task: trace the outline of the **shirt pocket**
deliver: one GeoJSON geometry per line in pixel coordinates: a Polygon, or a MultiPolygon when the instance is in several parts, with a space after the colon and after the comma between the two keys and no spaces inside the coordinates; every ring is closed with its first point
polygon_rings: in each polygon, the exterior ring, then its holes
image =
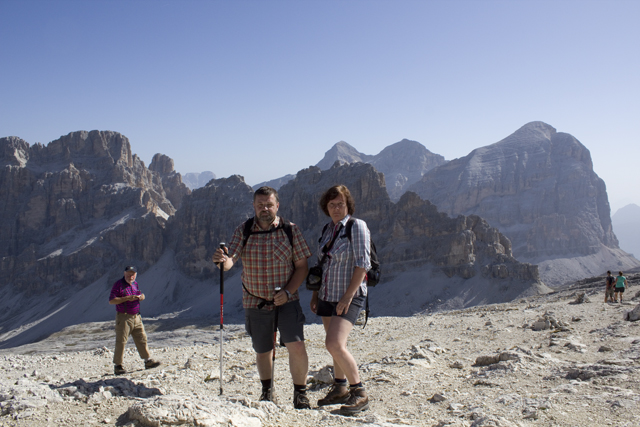
{"type": "Polygon", "coordinates": [[[332,258],[335,262],[343,262],[349,257],[350,253],[350,244],[349,239],[345,236],[340,236],[335,242],[330,254],[332,258]]]}
{"type": "Polygon", "coordinates": [[[274,261],[282,264],[291,263],[293,258],[292,255],[292,249],[289,243],[287,236],[275,236],[273,240],[273,253],[274,261]]]}

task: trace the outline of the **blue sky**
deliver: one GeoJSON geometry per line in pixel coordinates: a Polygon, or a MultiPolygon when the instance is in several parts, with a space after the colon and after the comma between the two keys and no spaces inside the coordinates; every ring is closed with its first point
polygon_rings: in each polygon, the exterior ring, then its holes
{"type": "Polygon", "coordinates": [[[541,120],[579,139],[591,152],[596,173],[606,181],[612,212],[629,203],[640,204],[640,190],[637,164],[640,157],[640,1],[630,0],[574,0],[326,1],[301,0],[293,1],[132,1],[0,0],[0,137],[16,135],[30,143],[51,141],[76,130],[113,130],[128,136],[133,150],[148,165],[156,152],[174,158],[176,170],[182,173],[212,170],[219,178],[239,173],[250,185],[297,171],[318,162],[331,146],[342,139],[368,155],[405,138],[415,140],[449,160],[466,155],[475,148],[497,142],[530,121],[541,120]]]}

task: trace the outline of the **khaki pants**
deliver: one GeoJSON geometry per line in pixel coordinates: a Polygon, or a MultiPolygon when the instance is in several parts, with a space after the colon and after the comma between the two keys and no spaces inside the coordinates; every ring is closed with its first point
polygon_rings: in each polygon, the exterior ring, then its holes
{"type": "Polygon", "coordinates": [[[147,343],[147,338],[143,323],[139,314],[134,315],[117,312],[115,328],[116,334],[116,342],[113,361],[115,365],[123,365],[124,350],[130,334],[131,335],[137,348],[139,354],[142,359],[149,359],[150,355],[147,343]]]}

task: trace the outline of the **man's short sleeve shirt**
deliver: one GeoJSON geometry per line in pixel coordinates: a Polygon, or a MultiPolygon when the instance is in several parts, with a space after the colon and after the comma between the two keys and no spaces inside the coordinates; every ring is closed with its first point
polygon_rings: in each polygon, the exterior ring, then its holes
{"type": "MultiPolygon", "coordinates": [[[[136,281],[134,281],[130,284],[123,278],[113,284],[109,298],[109,302],[115,298],[123,297],[133,295],[141,295],[141,292],[136,281]]],[[[136,299],[133,301],[127,301],[116,305],[116,311],[118,312],[130,314],[138,314],[140,311],[140,301],[136,299]]]]}
{"type": "MultiPolygon", "coordinates": [[[[243,268],[241,277],[244,286],[243,293],[243,307],[248,308],[255,308],[263,300],[272,301],[274,296],[274,288],[286,286],[295,269],[293,264],[297,261],[309,258],[312,254],[299,228],[292,222],[293,248],[286,233],[282,228],[277,228],[282,219],[278,217],[271,226],[277,230],[272,232],[251,234],[244,247],[242,248],[244,223],[236,228],[229,245],[229,256],[242,259],[243,268]]],[[[252,232],[264,231],[254,222],[252,232]]],[[[298,300],[300,295],[296,292],[292,295],[291,300],[298,300]]],[[[272,305],[264,308],[273,309],[272,305]]]]}

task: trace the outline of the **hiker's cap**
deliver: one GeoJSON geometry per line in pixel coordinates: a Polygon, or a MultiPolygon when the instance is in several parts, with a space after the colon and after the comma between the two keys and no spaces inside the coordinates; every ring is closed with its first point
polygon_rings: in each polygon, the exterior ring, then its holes
{"type": "Polygon", "coordinates": [[[126,272],[133,272],[137,273],[137,270],[135,266],[126,266],[124,270],[126,272]]]}

